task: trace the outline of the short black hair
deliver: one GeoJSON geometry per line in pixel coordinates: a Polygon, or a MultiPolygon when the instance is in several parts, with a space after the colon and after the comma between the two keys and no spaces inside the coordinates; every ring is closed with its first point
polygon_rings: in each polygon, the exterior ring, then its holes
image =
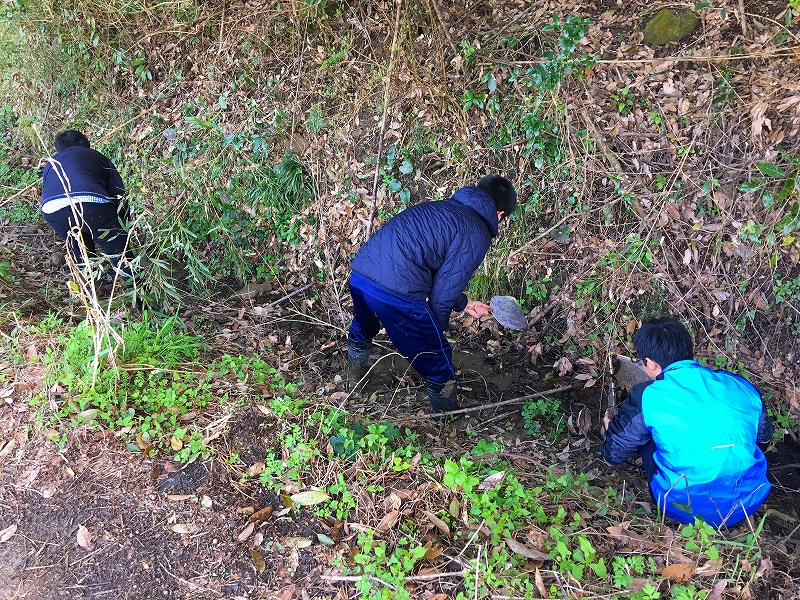
{"type": "Polygon", "coordinates": [[[505,217],[510,217],[515,211],[517,204],[517,193],[512,183],[504,177],[497,175],[489,175],[480,179],[477,184],[477,187],[488,193],[493,198],[497,211],[502,211],[505,217]]]}
{"type": "Polygon", "coordinates": [[[61,132],[56,135],[54,144],[57,152],[61,151],[68,147],[75,146],[91,147],[88,139],[84,134],[79,131],[70,129],[61,132]]]}
{"type": "Polygon", "coordinates": [[[678,361],[693,359],[693,344],[691,336],[685,326],[674,318],[664,317],[646,321],[634,335],[633,341],[636,352],[640,360],[648,358],[659,364],[662,369],[678,361]]]}

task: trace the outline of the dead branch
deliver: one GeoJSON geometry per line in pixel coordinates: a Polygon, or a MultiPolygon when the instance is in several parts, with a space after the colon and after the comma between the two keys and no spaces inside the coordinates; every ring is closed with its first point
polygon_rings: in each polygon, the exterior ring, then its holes
{"type": "Polygon", "coordinates": [[[504,401],[476,406],[452,411],[420,416],[414,415],[404,416],[403,419],[422,420],[437,419],[441,417],[456,415],[479,411],[497,407],[523,403],[528,399],[542,397],[572,389],[574,385],[566,385],[548,390],[504,401]]]}

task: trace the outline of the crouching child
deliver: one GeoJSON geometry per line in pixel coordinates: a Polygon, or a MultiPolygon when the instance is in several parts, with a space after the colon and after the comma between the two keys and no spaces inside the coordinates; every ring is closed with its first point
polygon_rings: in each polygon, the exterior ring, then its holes
{"type": "Polygon", "coordinates": [[[728,372],[712,370],[694,361],[692,339],[686,328],[672,317],[646,321],[634,336],[634,347],[644,369],[653,380],[635,385],[614,417],[607,411],[605,418],[605,439],[599,450],[609,464],[618,464],[640,453],[651,491],[660,511],[676,521],[691,524],[697,516],[716,527],[734,525],[754,513],[767,497],[771,487],[766,477],[767,463],[764,454],[757,444],[769,442],[774,431],[759,393],[746,379],[728,372]]]}

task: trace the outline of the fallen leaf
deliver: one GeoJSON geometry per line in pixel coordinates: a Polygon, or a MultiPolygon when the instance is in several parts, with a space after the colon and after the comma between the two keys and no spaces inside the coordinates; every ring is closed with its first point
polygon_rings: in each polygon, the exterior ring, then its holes
{"type": "Polygon", "coordinates": [[[247,468],[247,473],[252,476],[257,476],[261,474],[265,469],[265,462],[257,462],[247,468]]]}
{"type": "Polygon", "coordinates": [[[657,544],[639,535],[628,530],[627,528],[630,524],[630,521],[624,522],[617,526],[607,527],[607,530],[612,537],[623,545],[627,546],[635,550],[647,550],[655,548],[657,544]]]}
{"type": "Polygon", "coordinates": [[[18,526],[17,524],[13,524],[8,527],[0,531],[0,543],[8,541],[12,536],[16,533],[18,526]]]}
{"type": "Polygon", "coordinates": [[[426,545],[426,552],[423,558],[427,560],[432,560],[436,558],[443,553],[443,546],[439,543],[431,545],[429,541],[426,545]]]}
{"type": "Polygon", "coordinates": [[[447,600],[450,596],[447,594],[441,593],[440,593],[432,595],[429,599],[430,600],[447,600]]]}
{"type": "Polygon", "coordinates": [[[77,535],[77,543],[83,548],[88,551],[90,551],[93,549],[91,532],[83,525],[79,525],[77,535]]]}
{"type": "Polygon", "coordinates": [[[563,357],[554,363],[553,367],[557,370],[560,377],[562,377],[568,372],[572,369],[572,363],[567,357],[563,357]]]}
{"type": "Polygon", "coordinates": [[[511,538],[506,538],[505,543],[511,551],[527,558],[540,561],[549,560],[549,555],[530,546],[521,543],[511,538]]]}
{"type": "Polygon", "coordinates": [[[188,524],[181,523],[180,524],[176,524],[171,528],[173,532],[180,534],[188,534],[194,532],[194,527],[188,524]]]}
{"type": "Polygon", "coordinates": [[[322,491],[308,491],[306,492],[300,492],[290,496],[292,502],[301,506],[309,506],[318,504],[327,500],[331,497],[328,494],[322,491]]]}
{"type": "Polygon", "coordinates": [[[256,524],[253,522],[249,522],[246,526],[239,534],[237,537],[238,541],[244,541],[252,535],[256,524]]]}
{"type": "Polygon", "coordinates": [[[710,593],[706,596],[706,600],[720,600],[723,592],[727,586],[727,581],[723,579],[717,582],[712,589],[710,593]]]}
{"type": "Polygon", "coordinates": [[[448,511],[453,518],[458,518],[460,513],[460,506],[457,499],[456,501],[455,497],[450,503],[449,508],[448,506],[448,511]]]}
{"type": "Polygon", "coordinates": [[[337,402],[346,399],[350,394],[347,392],[341,391],[337,391],[330,395],[329,399],[334,402],[337,402]]]}
{"type": "Polygon", "coordinates": [[[492,489],[500,483],[503,478],[505,474],[505,470],[492,474],[485,478],[479,485],[479,489],[483,490],[487,490],[492,489]]]}
{"type": "MultiPolygon", "coordinates": [[[[768,558],[761,558],[754,578],[756,580],[761,577],[765,577],[769,576],[772,572],[774,567],[772,561],[768,558]]],[[[1,536],[0,537],[0,541],[2,541],[1,536]]]]}
{"type": "Polygon", "coordinates": [[[399,510],[392,510],[386,514],[378,525],[375,529],[376,532],[384,532],[389,530],[396,522],[399,516],[399,510]]]}
{"type": "Polygon", "coordinates": [[[173,501],[183,501],[188,500],[192,497],[191,495],[183,494],[169,494],[171,495],[167,495],[167,499],[173,501]]]}
{"type": "Polygon", "coordinates": [[[450,530],[448,525],[442,520],[429,511],[421,511],[439,530],[442,534],[446,535],[450,535],[450,530]]]}
{"type": "Polygon", "coordinates": [[[721,571],[722,563],[720,560],[709,560],[701,566],[696,569],[694,574],[701,576],[715,576],[721,571]]]}
{"type": "Polygon", "coordinates": [[[321,543],[325,545],[334,545],[335,543],[333,539],[326,535],[321,533],[317,533],[317,537],[320,542],[321,543]]]}
{"type": "Polygon", "coordinates": [[[536,587],[540,594],[541,598],[549,598],[549,593],[543,582],[543,580],[539,569],[537,567],[535,574],[535,583],[536,587]]]}
{"type": "Polygon", "coordinates": [[[248,523],[253,523],[263,521],[270,517],[274,510],[272,507],[264,507],[266,508],[257,511],[252,514],[249,518],[248,523]]]}
{"type": "Polygon", "coordinates": [[[265,560],[259,551],[255,549],[250,550],[254,568],[258,575],[262,574],[266,568],[266,562],[265,560]]]}
{"type": "Polygon", "coordinates": [[[662,578],[667,579],[671,579],[676,582],[680,583],[689,581],[694,573],[695,569],[694,564],[677,563],[673,563],[664,568],[661,574],[662,578]]]}
{"type": "Polygon", "coordinates": [[[284,542],[287,547],[292,548],[300,549],[305,548],[311,546],[312,542],[309,538],[293,537],[289,537],[291,538],[286,538],[284,542]]]}

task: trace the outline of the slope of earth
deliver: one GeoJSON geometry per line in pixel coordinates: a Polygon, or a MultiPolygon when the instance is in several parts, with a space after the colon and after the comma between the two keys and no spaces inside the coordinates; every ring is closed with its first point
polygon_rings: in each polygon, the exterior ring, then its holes
{"type": "MultiPolygon", "coordinates": [[[[593,3],[515,2],[425,2],[160,3],[159,7],[74,2],[71,10],[25,14],[15,2],[9,21],[27,33],[34,65],[12,65],[2,115],[4,163],[24,173],[2,176],[0,274],[3,349],[0,428],[0,598],[221,598],[479,597],[792,598],[798,596],[798,319],[800,303],[797,190],[800,87],[796,13],[778,2],[698,4],[699,29],[685,40],[662,47],[643,45],[640,29],[662,5],[593,3]],[[203,442],[189,465],[172,459],[185,446],[166,435],[156,450],[133,431],[84,425],[53,366],[64,349],[63,336],[86,317],[85,303],[67,292],[61,244],[35,214],[36,188],[29,181],[47,138],[67,124],[84,127],[122,170],[138,215],[133,239],[151,261],[153,305],[176,307],[163,290],[175,290],[181,300],[182,331],[204,339],[204,363],[168,367],[169,373],[210,372],[213,401],[179,424],[203,442]],[[342,351],[349,310],[345,286],[349,259],[369,230],[411,202],[444,196],[488,171],[504,171],[519,187],[523,208],[472,282],[472,294],[513,293],[522,299],[533,328],[521,336],[502,331],[491,321],[459,320],[455,331],[466,405],[494,405],[446,426],[427,418],[421,383],[381,339],[366,393],[358,399],[344,392],[342,351]],[[659,520],[636,466],[606,467],[596,451],[606,394],[607,355],[627,351],[638,319],[666,311],[690,324],[701,359],[748,375],[765,394],[781,434],[768,453],[774,492],[752,523],[715,533],[659,520]],[[270,213],[260,182],[284,181],[293,164],[314,184],[310,200],[270,213]],[[249,373],[208,367],[225,354],[263,358],[275,374],[260,383],[249,373]],[[548,398],[538,418],[506,402],[539,391],[548,398]]],[[[107,320],[128,325],[131,318],[119,308],[107,320]]]]}

